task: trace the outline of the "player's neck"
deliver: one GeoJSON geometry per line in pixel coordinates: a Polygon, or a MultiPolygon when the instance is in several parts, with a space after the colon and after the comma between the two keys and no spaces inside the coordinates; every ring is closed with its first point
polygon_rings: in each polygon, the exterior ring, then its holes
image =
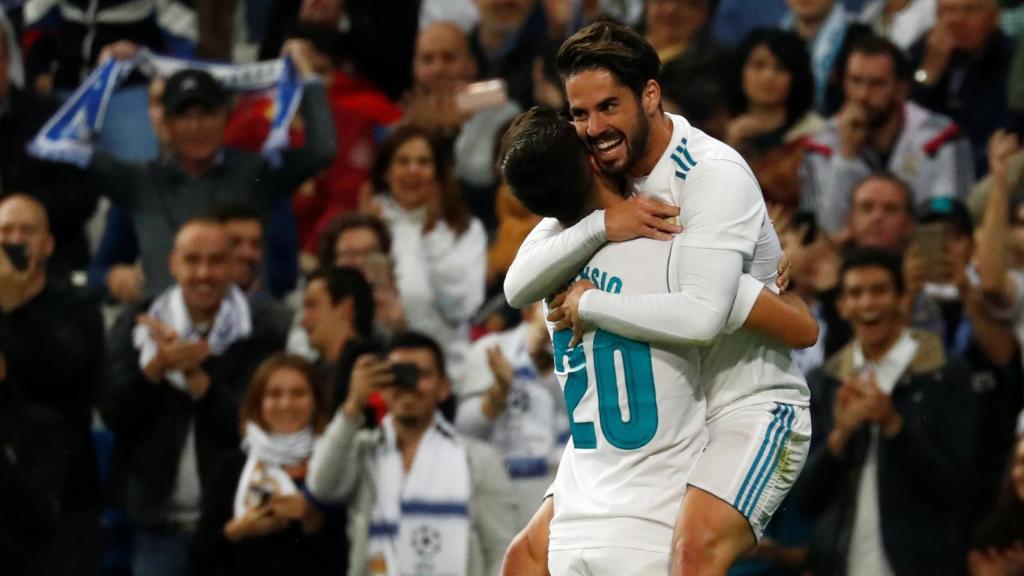
{"type": "Polygon", "coordinates": [[[659,116],[652,121],[650,127],[650,139],[646,151],[642,157],[637,160],[629,171],[629,176],[636,178],[647,176],[659,161],[670,143],[674,126],[670,117],[659,111],[659,116]]]}

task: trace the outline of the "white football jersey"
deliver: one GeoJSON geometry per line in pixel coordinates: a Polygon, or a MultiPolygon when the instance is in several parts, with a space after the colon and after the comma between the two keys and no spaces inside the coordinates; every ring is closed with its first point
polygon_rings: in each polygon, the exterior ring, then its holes
{"type": "MultiPolygon", "coordinates": [[[[696,348],[687,346],[661,347],[633,340],[600,330],[588,332],[579,346],[568,349],[572,331],[564,330],[553,334],[556,373],[562,386],[570,420],[570,437],[553,485],[555,515],[550,525],[550,550],[558,550],[614,546],[666,552],[670,549],[673,526],[692,466],[706,442],[704,394],[697,383],[699,355],[696,348]]],[[[669,290],[668,270],[672,243],[641,239],[607,245],[597,252],[578,276],[591,280],[599,290],[625,295],[662,294],[669,290]]]]}
{"type": "MultiPolygon", "coordinates": [[[[672,138],[666,151],[648,176],[632,180],[637,192],[680,207],[680,225],[684,228],[675,245],[738,250],[743,254],[743,271],[774,289],[781,248],[755,176],[741,155],[730,147],[693,127],[682,117],[668,114],[674,125],[672,138]],[[749,175],[749,184],[724,188],[702,184],[726,180],[715,178],[715,171],[734,171],[738,169],[749,175]]],[[[712,418],[726,408],[768,402],[808,405],[809,389],[788,348],[751,331],[741,329],[732,334],[720,334],[711,346],[701,351],[700,381],[706,392],[708,419],[712,418]]],[[[671,291],[677,291],[679,286],[670,286],[671,291]]]]}

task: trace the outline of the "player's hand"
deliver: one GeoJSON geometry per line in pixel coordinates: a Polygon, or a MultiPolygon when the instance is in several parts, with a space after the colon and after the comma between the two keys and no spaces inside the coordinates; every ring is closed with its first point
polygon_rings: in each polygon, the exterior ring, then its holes
{"type": "Polygon", "coordinates": [[[776,285],[779,289],[780,294],[784,294],[789,287],[791,278],[790,277],[791,263],[789,258],[785,252],[783,252],[778,263],[776,285]]]}
{"type": "Polygon", "coordinates": [[[640,196],[635,196],[610,208],[605,211],[605,227],[607,241],[618,242],[643,237],[659,240],[669,240],[684,229],[678,224],[679,207],[670,205],[652,198],[640,196]]]}
{"type": "Polygon", "coordinates": [[[580,318],[579,311],[579,304],[582,297],[587,291],[596,289],[596,286],[591,282],[587,280],[580,280],[571,286],[566,293],[564,301],[562,305],[565,315],[565,319],[570,325],[573,331],[573,336],[569,346],[571,348],[580,343],[583,333],[587,331],[590,327],[580,318]]]}

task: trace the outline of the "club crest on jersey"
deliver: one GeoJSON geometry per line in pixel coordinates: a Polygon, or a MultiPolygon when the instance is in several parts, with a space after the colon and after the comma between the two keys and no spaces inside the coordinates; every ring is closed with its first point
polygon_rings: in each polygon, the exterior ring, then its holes
{"type": "Polygon", "coordinates": [[[623,282],[619,277],[612,275],[595,267],[586,266],[579,274],[579,279],[591,281],[599,290],[613,294],[617,294],[621,293],[623,282]]]}

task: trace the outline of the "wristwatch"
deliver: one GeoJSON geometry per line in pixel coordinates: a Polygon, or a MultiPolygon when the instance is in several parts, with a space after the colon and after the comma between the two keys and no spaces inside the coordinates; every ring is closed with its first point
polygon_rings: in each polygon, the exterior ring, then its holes
{"type": "Polygon", "coordinates": [[[927,84],[929,79],[929,75],[927,71],[923,68],[918,68],[915,72],[913,76],[914,81],[921,84],[927,84]]]}

